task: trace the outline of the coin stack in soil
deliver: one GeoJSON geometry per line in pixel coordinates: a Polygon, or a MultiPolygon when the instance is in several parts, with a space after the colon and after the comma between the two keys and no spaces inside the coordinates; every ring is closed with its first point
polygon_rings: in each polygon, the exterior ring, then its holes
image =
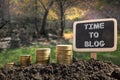
{"type": "Polygon", "coordinates": [[[57,45],[56,48],[56,59],[57,63],[62,64],[71,64],[72,63],[73,55],[72,49],[72,45],[57,45]]]}
{"type": "Polygon", "coordinates": [[[44,65],[49,64],[50,60],[50,55],[51,49],[49,48],[40,48],[36,50],[36,62],[37,64],[41,64],[44,65]]]}
{"type": "Polygon", "coordinates": [[[21,67],[25,67],[30,65],[31,63],[31,56],[29,55],[23,55],[21,56],[20,57],[20,63],[21,67]]]}
{"type": "Polygon", "coordinates": [[[12,63],[8,63],[3,66],[6,68],[10,68],[14,66],[14,62],[10,62],[12,63]]]}

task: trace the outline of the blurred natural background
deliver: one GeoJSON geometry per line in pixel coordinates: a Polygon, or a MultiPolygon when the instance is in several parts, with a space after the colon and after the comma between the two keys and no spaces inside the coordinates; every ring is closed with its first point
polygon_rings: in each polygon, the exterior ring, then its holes
{"type": "MultiPolygon", "coordinates": [[[[56,46],[58,44],[72,44],[73,30],[72,32],[73,23],[74,21],[78,21],[91,19],[112,18],[116,18],[118,22],[118,49],[114,52],[106,52],[98,53],[98,59],[100,60],[104,60],[111,61],[115,64],[119,65],[120,67],[120,58],[119,60],[120,54],[120,37],[119,33],[120,27],[120,0],[0,0],[0,67],[2,67],[5,63],[12,62],[19,62],[19,57],[20,55],[29,54],[32,56],[32,60],[34,64],[35,62],[35,50],[38,48],[43,47],[50,48],[52,49],[51,56],[51,62],[55,62],[55,58],[56,46]]],[[[91,54],[87,53],[74,52],[74,56],[80,59],[90,59],[90,55],[91,54]]]]}

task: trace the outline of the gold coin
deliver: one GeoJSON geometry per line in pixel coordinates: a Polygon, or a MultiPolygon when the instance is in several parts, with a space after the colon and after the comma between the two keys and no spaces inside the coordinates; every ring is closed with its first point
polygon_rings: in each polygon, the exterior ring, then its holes
{"type": "Polygon", "coordinates": [[[29,55],[22,55],[24,56],[20,56],[20,65],[23,66],[29,66],[31,63],[31,56],[29,55]]]}
{"type": "Polygon", "coordinates": [[[40,56],[49,57],[50,55],[50,53],[36,53],[36,56],[40,56]]]}
{"type": "Polygon", "coordinates": [[[58,54],[63,55],[73,55],[73,52],[71,51],[56,51],[57,56],[58,54]]]}
{"type": "Polygon", "coordinates": [[[69,61],[57,61],[58,64],[72,64],[72,61],[67,62],[69,61]]]}
{"type": "Polygon", "coordinates": [[[62,49],[62,51],[67,50],[72,50],[72,45],[57,45],[56,48],[57,51],[61,51],[62,49]]]}
{"type": "Polygon", "coordinates": [[[38,61],[49,60],[50,58],[51,57],[46,57],[36,56],[36,61],[38,61]]]}
{"type": "Polygon", "coordinates": [[[50,53],[51,51],[51,49],[49,48],[40,48],[36,50],[36,53],[50,53]]]}
{"type": "Polygon", "coordinates": [[[29,55],[23,55],[19,57],[21,58],[20,59],[24,60],[24,59],[32,57],[29,55]]]}
{"type": "Polygon", "coordinates": [[[50,50],[51,52],[50,48],[40,48],[36,50],[36,56],[40,56],[49,57],[50,55],[50,50]]]}
{"type": "Polygon", "coordinates": [[[65,62],[63,61],[71,62],[73,60],[71,59],[67,59],[69,60],[65,59],[63,60],[57,59],[55,60],[57,61],[61,61],[65,62]]]}
{"type": "Polygon", "coordinates": [[[63,59],[61,60],[68,59],[72,59],[73,56],[71,55],[56,55],[56,58],[63,59]]]}
{"type": "Polygon", "coordinates": [[[8,68],[13,67],[14,63],[15,62],[10,62],[12,63],[8,63],[3,66],[6,68],[8,68]]]}
{"type": "Polygon", "coordinates": [[[49,58],[51,56],[36,56],[36,58],[49,58]]]}
{"type": "Polygon", "coordinates": [[[71,64],[73,59],[72,60],[72,56],[63,56],[57,55],[56,58],[56,62],[60,64],[71,64]]]}
{"type": "Polygon", "coordinates": [[[42,61],[36,61],[37,64],[49,64],[50,60],[44,60],[42,61]]]}

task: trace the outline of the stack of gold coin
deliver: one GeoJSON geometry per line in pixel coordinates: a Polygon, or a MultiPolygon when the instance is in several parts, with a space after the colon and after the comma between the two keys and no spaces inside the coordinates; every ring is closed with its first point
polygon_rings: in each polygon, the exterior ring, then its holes
{"type": "Polygon", "coordinates": [[[73,53],[72,50],[72,45],[57,45],[56,48],[56,59],[57,63],[62,64],[71,64],[72,62],[73,53]]]}
{"type": "Polygon", "coordinates": [[[51,49],[49,48],[40,48],[36,50],[36,62],[37,64],[41,64],[44,65],[49,64],[50,60],[50,55],[51,49]]]}
{"type": "Polygon", "coordinates": [[[14,62],[10,62],[12,63],[8,63],[3,66],[6,68],[10,68],[14,66],[14,62]]]}
{"type": "Polygon", "coordinates": [[[31,56],[29,55],[23,55],[21,56],[20,57],[20,63],[21,67],[25,67],[30,65],[31,63],[31,56]]]}

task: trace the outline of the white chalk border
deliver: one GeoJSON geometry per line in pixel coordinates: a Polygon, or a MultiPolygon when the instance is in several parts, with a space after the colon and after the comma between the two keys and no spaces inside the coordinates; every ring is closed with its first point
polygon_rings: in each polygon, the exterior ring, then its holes
{"type": "Polygon", "coordinates": [[[74,51],[83,52],[111,52],[116,50],[117,48],[117,20],[113,18],[110,18],[106,19],[99,19],[89,20],[79,21],[75,21],[73,25],[73,47],[74,51]],[[111,48],[76,48],[76,25],[79,23],[85,23],[92,22],[105,21],[111,21],[111,19],[114,23],[114,46],[111,48]]]}

